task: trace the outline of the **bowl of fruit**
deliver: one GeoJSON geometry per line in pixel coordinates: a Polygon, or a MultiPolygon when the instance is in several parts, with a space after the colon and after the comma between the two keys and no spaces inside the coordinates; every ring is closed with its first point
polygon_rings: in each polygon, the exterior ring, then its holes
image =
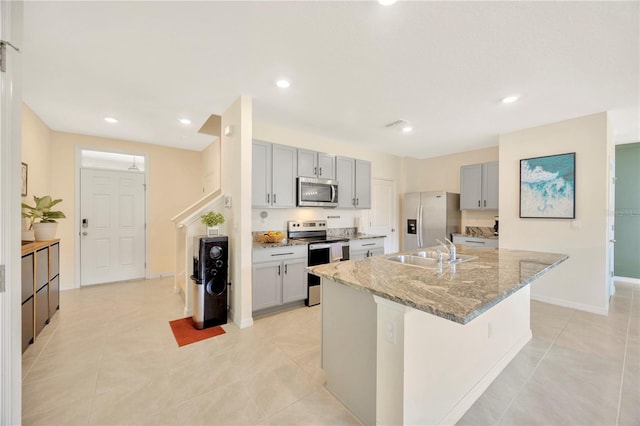
{"type": "Polygon", "coordinates": [[[285,237],[286,236],[283,232],[279,231],[269,231],[262,234],[257,234],[255,239],[259,242],[266,243],[278,243],[282,241],[285,237]]]}

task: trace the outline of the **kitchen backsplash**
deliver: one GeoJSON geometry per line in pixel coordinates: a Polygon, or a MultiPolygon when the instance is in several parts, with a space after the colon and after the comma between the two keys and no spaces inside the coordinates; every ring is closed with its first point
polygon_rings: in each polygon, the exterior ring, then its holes
{"type": "Polygon", "coordinates": [[[494,217],[498,215],[498,211],[494,210],[482,211],[476,211],[466,210],[461,212],[461,229],[464,230],[467,226],[484,227],[493,227],[494,223],[494,217]]]}
{"type": "Polygon", "coordinates": [[[493,227],[468,226],[466,226],[464,234],[469,236],[480,237],[491,237],[495,236],[493,227]]]}
{"type": "Polygon", "coordinates": [[[366,232],[364,225],[368,223],[369,210],[355,210],[312,208],[293,208],[291,209],[252,209],[252,230],[256,232],[273,230],[274,231],[286,231],[287,227],[287,221],[292,220],[327,220],[327,230],[358,227],[360,232],[366,232]],[[267,216],[265,219],[261,217],[261,212],[266,212],[267,216]]]}

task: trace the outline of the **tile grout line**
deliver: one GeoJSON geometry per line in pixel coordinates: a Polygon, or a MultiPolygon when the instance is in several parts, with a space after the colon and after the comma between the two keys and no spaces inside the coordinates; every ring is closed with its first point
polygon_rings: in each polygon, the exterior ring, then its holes
{"type": "Polygon", "coordinates": [[[566,327],[571,317],[575,314],[574,313],[567,319],[567,321],[558,334],[551,343],[534,367],[523,383],[519,388],[507,406],[504,410],[501,415],[494,424],[499,424],[502,419],[511,407],[515,401],[522,392],[524,388],[546,356],[566,327]]]}
{"type": "Polygon", "coordinates": [[[101,365],[102,365],[104,358],[104,350],[106,346],[107,339],[107,335],[103,335],[104,341],[102,344],[103,350],[101,353],[100,358],[98,365],[97,370],[93,391],[93,396],[92,396],[87,415],[86,426],[89,426],[91,418],[95,400],[97,391],[97,385],[100,378],[101,365]]]}
{"type": "Polygon", "coordinates": [[[635,291],[632,291],[631,296],[631,303],[628,318],[625,339],[625,345],[620,383],[618,399],[618,404],[616,416],[616,420],[615,424],[619,426],[620,414],[621,410],[624,379],[628,349],[631,320],[633,305],[635,291]]]}

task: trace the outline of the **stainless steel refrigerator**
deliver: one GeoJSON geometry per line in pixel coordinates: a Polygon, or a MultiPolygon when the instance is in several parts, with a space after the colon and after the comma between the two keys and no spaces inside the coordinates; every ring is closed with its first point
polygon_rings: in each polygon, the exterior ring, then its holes
{"type": "Polygon", "coordinates": [[[451,239],[451,234],[460,232],[460,194],[440,191],[432,191],[428,192],[404,193],[403,204],[403,244],[404,250],[409,250],[437,245],[436,239],[442,240],[446,238],[451,239]]]}

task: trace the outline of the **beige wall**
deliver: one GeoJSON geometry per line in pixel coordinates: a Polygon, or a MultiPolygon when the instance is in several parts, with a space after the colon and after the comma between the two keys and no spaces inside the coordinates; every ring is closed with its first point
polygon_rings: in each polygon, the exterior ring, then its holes
{"type": "Polygon", "coordinates": [[[190,151],[153,145],[53,131],[51,163],[62,167],[55,167],[56,171],[52,179],[52,191],[66,201],[62,204],[68,219],[62,222],[57,235],[62,239],[61,250],[61,281],[66,288],[80,285],[74,279],[74,241],[76,225],[81,220],[75,210],[75,163],[76,147],[84,147],[147,155],[148,161],[147,165],[149,183],[148,192],[149,209],[148,214],[149,263],[148,270],[150,275],[173,273],[175,262],[175,232],[169,219],[200,198],[202,194],[202,188],[195,183],[202,181],[202,161],[200,152],[190,151]]]}
{"type": "Polygon", "coordinates": [[[203,153],[134,142],[52,131],[25,105],[23,109],[23,161],[29,163],[29,196],[49,194],[64,201],[58,205],[68,218],[59,221],[58,236],[61,240],[61,286],[65,289],[79,286],[75,272],[75,241],[76,225],[80,219],[76,211],[76,183],[75,178],[76,148],[80,147],[146,155],[148,159],[149,192],[148,233],[149,240],[148,269],[150,276],[173,273],[175,262],[175,232],[169,219],[202,196],[202,186],[194,183],[203,182],[203,153]]]}
{"type": "Polygon", "coordinates": [[[607,232],[608,156],[613,145],[606,112],[520,131],[500,136],[500,247],[506,248],[565,253],[571,258],[532,284],[532,297],[539,300],[604,314],[608,311],[607,260],[607,232]],[[573,220],[543,219],[519,219],[519,163],[521,159],[565,153],[576,152],[576,224],[580,229],[572,229],[573,220]]]}
{"type": "Polygon", "coordinates": [[[203,194],[208,194],[214,192],[220,188],[221,165],[220,158],[220,142],[219,138],[215,138],[215,140],[206,148],[202,151],[203,169],[203,186],[202,190],[203,194]]]}
{"type": "MultiPolygon", "coordinates": [[[[499,159],[498,146],[477,150],[469,151],[438,157],[423,159],[403,158],[404,180],[404,192],[415,192],[444,190],[449,192],[460,193],[460,166],[496,161],[499,159]]],[[[488,210],[486,211],[463,211],[461,215],[461,232],[467,226],[494,226],[494,216],[498,215],[498,210],[488,210]]]]}
{"type": "Polygon", "coordinates": [[[22,104],[22,161],[28,165],[28,178],[27,187],[28,191],[27,196],[22,198],[22,202],[33,205],[33,195],[40,197],[50,195],[57,199],[58,195],[51,193],[51,144],[52,132],[47,126],[27,105],[22,104]]]}

